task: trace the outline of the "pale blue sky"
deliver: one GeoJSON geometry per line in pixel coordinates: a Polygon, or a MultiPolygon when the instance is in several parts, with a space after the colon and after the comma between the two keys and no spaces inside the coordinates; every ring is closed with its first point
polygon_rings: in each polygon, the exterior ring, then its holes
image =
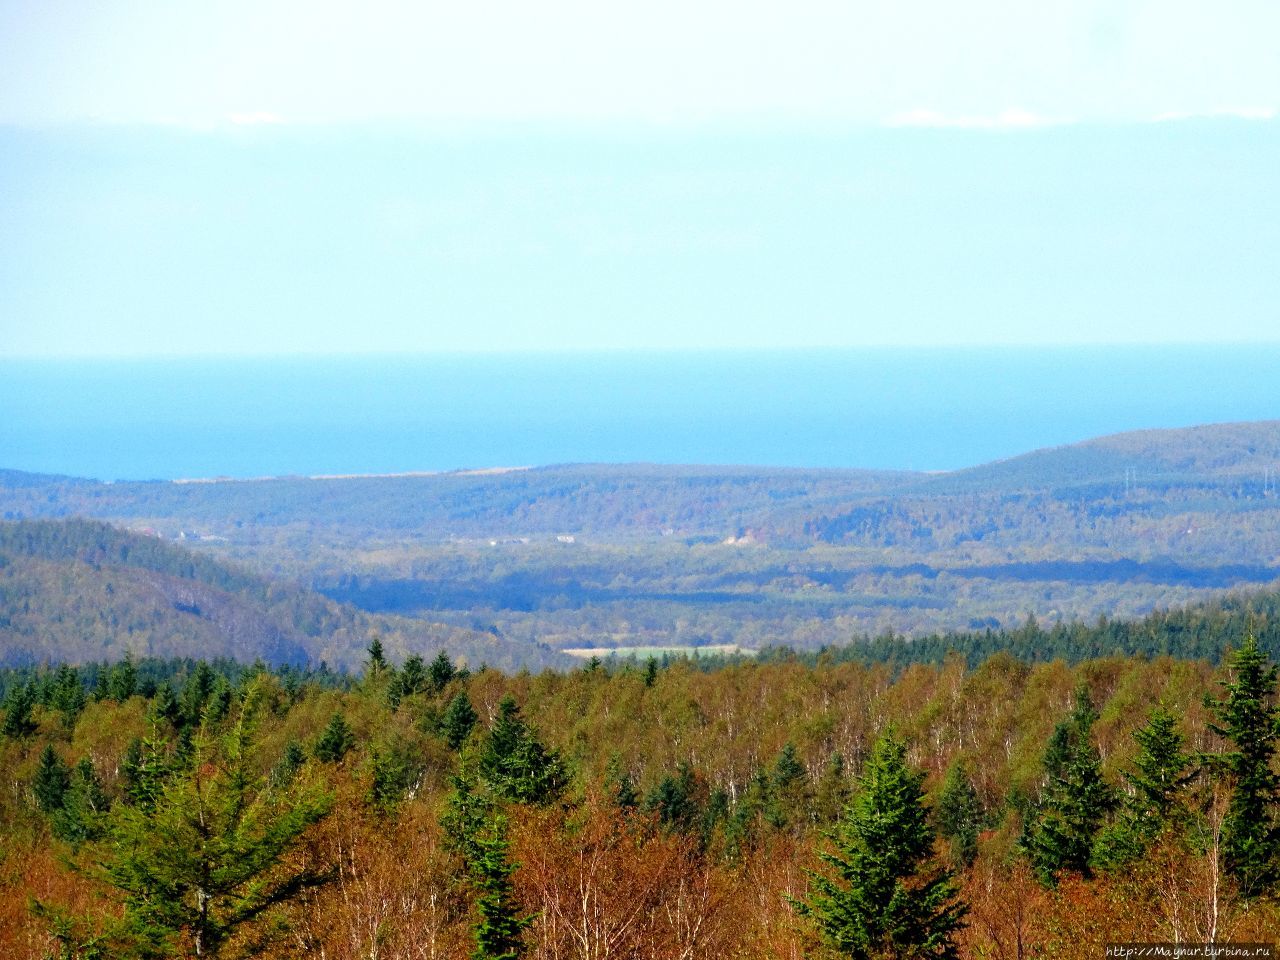
{"type": "Polygon", "coordinates": [[[847,2],[446,3],[114,2],[0,0],[0,356],[603,349],[689,349],[942,344],[1249,341],[1280,340],[1280,56],[1280,4],[1265,2],[847,2]]]}

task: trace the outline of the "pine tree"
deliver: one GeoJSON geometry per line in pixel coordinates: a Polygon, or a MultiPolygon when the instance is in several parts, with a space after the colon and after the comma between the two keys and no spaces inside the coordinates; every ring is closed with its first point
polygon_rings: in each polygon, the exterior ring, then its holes
{"type": "Polygon", "coordinates": [[[1219,723],[1210,727],[1233,744],[1234,748],[1208,760],[1218,776],[1231,784],[1233,790],[1223,826],[1225,866],[1239,884],[1242,894],[1249,899],[1275,888],[1280,881],[1280,825],[1277,821],[1277,803],[1280,799],[1280,780],[1272,766],[1280,729],[1280,708],[1276,703],[1277,667],[1269,664],[1252,633],[1229,659],[1231,679],[1223,683],[1227,693],[1223,700],[1208,699],[1206,704],[1216,711],[1219,723]]]}
{"type": "Polygon", "coordinates": [[[402,666],[400,673],[400,685],[403,696],[411,696],[425,690],[428,682],[428,674],[422,657],[416,654],[408,657],[402,666]]]}
{"type": "Polygon", "coordinates": [[[341,713],[335,712],[326,728],[318,739],[312,753],[318,761],[338,764],[355,745],[355,737],[341,713]]]}
{"type": "Polygon", "coordinates": [[[1114,794],[1101,777],[1101,758],[1091,739],[1093,725],[1098,717],[1086,689],[1082,687],[1077,691],[1075,708],[1070,718],[1056,728],[1045,754],[1046,786],[1041,801],[1027,825],[1023,843],[1042,882],[1054,884],[1059,873],[1069,870],[1090,876],[1095,840],[1106,816],[1115,804],[1114,794]]]}
{"type": "Polygon", "coordinates": [[[179,700],[181,717],[186,725],[199,726],[206,704],[213,692],[215,683],[215,674],[204,660],[198,662],[184,684],[179,700]]]}
{"type": "Polygon", "coordinates": [[[647,658],[644,676],[644,686],[651,689],[656,683],[658,671],[658,661],[652,656],[647,658]]]}
{"type": "Polygon", "coordinates": [[[459,691],[450,702],[440,722],[440,731],[449,747],[454,750],[459,750],[469,737],[478,720],[478,717],[467,694],[463,691],[459,691]]]}
{"type": "Polygon", "coordinates": [[[447,842],[462,859],[468,882],[475,894],[476,921],[472,932],[477,945],[471,955],[472,960],[516,960],[523,952],[522,932],[532,921],[532,916],[522,916],[515,901],[511,877],[517,866],[510,861],[505,818],[493,810],[491,802],[475,791],[476,785],[468,773],[464,772],[452,779],[453,788],[441,821],[447,842]]]}
{"type": "Polygon", "coordinates": [[[566,785],[566,773],[558,754],[544,746],[524,721],[513,698],[509,696],[500,701],[499,711],[479,760],[479,769],[486,782],[496,795],[510,801],[542,805],[556,800],[566,785]]]}
{"type": "Polygon", "coordinates": [[[683,761],[678,765],[676,775],[664,777],[645,798],[644,812],[656,814],[660,823],[671,830],[688,833],[698,824],[701,812],[697,779],[690,764],[683,761]]]}
{"type": "Polygon", "coordinates": [[[949,768],[943,783],[935,810],[935,816],[939,834],[949,842],[951,851],[951,861],[957,868],[970,866],[977,855],[977,844],[983,813],[980,801],[972,783],[961,764],[957,761],[949,768]]]}
{"type": "Polygon", "coordinates": [[[636,809],[639,805],[640,798],[630,771],[623,762],[621,755],[616,752],[611,755],[608,765],[607,779],[612,788],[612,793],[614,805],[624,812],[636,809]]]}
{"type": "Polygon", "coordinates": [[[63,714],[63,721],[69,730],[72,727],[87,703],[87,695],[78,671],[67,664],[61,664],[54,675],[54,685],[49,705],[63,714]]]}
{"type": "Polygon", "coordinates": [[[851,958],[955,958],[958,952],[952,936],[960,929],[967,907],[960,901],[952,873],[932,860],[934,837],[923,803],[922,775],[908,767],[904,744],[888,735],[876,743],[866,763],[860,789],[831,834],[832,849],[821,855],[830,873],[812,873],[809,899],[794,904],[800,914],[812,919],[826,944],[836,953],[851,958]]]}

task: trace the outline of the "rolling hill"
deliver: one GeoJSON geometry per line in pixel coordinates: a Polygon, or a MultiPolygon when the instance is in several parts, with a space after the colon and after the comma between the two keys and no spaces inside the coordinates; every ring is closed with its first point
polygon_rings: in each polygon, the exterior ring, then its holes
{"type": "Polygon", "coordinates": [[[631,464],[579,465],[427,475],[112,483],[0,471],[0,512],[8,520],[90,517],[130,528],[154,551],[163,543],[252,579],[235,587],[203,567],[175,583],[155,571],[129,573],[129,591],[167,602],[203,583],[189,604],[208,614],[198,629],[220,637],[250,635],[272,655],[352,660],[372,626],[359,617],[382,617],[378,627],[409,638],[417,631],[445,631],[451,644],[485,642],[489,662],[545,663],[548,651],[572,647],[732,644],[813,648],[886,632],[910,634],[1016,626],[1032,614],[1045,624],[1135,616],[1280,582],[1280,420],[1118,434],[947,474],[631,464]],[[325,643],[305,625],[325,623],[325,643]]]}

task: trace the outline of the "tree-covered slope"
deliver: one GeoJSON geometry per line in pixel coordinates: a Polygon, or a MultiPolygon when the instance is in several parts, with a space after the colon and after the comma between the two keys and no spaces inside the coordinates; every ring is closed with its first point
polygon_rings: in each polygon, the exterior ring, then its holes
{"type": "Polygon", "coordinates": [[[94,520],[0,522],[0,664],[66,660],[73,662],[120,659],[127,651],[137,656],[198,657],[299,664],[324,660],[336,668],[358,665],[371,635],[377,633],[400,655],[443,648],[472,662],[508,666],[549,661],[545,651],[535,645],[515,645],[496,636],[420,621],[370,615],[286,582],[273,581],[154,537],[124,531],[94,520]]]}

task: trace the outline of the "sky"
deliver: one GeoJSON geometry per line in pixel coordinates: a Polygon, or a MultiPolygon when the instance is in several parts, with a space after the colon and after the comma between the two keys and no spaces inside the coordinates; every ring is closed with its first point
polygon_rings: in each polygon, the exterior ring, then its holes
{"type": "Polygon", "coordinates": [[[1280,340],[1280,56],[1280,6],[1272,2],[848,2],[444,3],[122,2],[0,1],[0,357],[845,347],[1280,340]]]}

